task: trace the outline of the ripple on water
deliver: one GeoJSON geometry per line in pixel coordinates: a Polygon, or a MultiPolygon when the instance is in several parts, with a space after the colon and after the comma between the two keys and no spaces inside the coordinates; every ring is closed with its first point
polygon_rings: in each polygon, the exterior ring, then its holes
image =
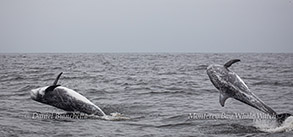
{"type": "Polygon", "coordinates": [[[41,135],[48,136],[145,136],[244,136],[261,136],[272,135],[291,136],[292,131],[271,134],[260,130],[254,124],[252,120],[187,120],[186,115],[191,112],[200,113],[214,113],[250,111],[250,107],[232,100],[228,106],[221,107],[218,102],[219,93],[209,80],[205,70],[208,65],[213,63],[222,64],[233,58],[240,58],[241,62],[229,68],[238,73],[253,91],[257,91],[258,96],[279,112],[289,112],[293,110],[293,104],[290,100],[293,96],[291,90],[293,86],[292,80],[293,54],[197,54],[193,53],[187,54],[169,54],[165,53],[143,54],[132,54],[10,54],[0,55],[1,64],[0,79],[0,100],[1,105],[0,128],[1,135],[7,136],[12,135],[37,136],[41,135]],[[64,111],[31,100],[29,92],[32,89],[52,84],[56,76],[59,72],[64,72],[59,82],[64,86],[75,90],[88,98],[100,107],[108,114],[117,112],[131,118],[131,120],[121,121],[107,121],[99,119],[80,119],[60,120],[40,119],[34,120],[27,117],[19,117],[15,114],[25,115],[34,113],[43,114],[54,112],[65,113],[64,111]]]}

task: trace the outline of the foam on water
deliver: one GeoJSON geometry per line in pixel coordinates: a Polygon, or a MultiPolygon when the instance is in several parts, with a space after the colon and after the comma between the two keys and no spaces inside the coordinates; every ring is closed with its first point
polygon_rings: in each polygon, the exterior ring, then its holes
{"type": "Polygon", "coordinates": [[[127,117],[120,113],[116,112],[113,113],[110,113],[110,115],[98,116],[96,117],[106,120],[113,121],[128,120],[131,118],[127,117]]]}
{"type": "Polygon", "coordinates": [[[279,127],[276,121],[274,120],[265,120],[255,121],[255,126],[261,130],[262,131],[272,133],[284,132],[288,132],[293,131],[293,116],[289,116],[291,117],[288,117],[279,127]]]}

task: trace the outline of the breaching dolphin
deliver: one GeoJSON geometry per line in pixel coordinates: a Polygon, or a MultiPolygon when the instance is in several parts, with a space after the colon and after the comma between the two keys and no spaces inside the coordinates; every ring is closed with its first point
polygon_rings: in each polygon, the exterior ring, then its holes
{"type": "Polygon", "coordinates": [[[207,73],[210,79],[213,84],[220,92],[220,96],[219,101],[222,107],[224,107],[225,101],[229,98],[233,98],[244,103],[257,109],[271,116],[276,117],[278,123],[280,124],[288,117],[292,115],[288,113],[277,114],[273,109],[268,106],[252,92],[250,90],[248,87],[244,82],[237,74],[230,70],[228,68],[233,64],[240,61],[239,59],[235,59],[228,61],[226,64],[222,65],[213,64],[207,67],[207,73]]]}
{"type": "Polygon", "coordinates": [[[30,95],[31,93],[31,98],[36,101],[39,102],[56,107],[63,110],[71,112],[82,112],[88,114],[92,114],[104,117],[108,116],[100,109],[100,108],[85,97],[73,90],[59,85],[57,85],[57,83],[59,79],[62,74],[62,71],[57,77],[54,82],[53,85],[39,88],[31,90],[30,95]]]}

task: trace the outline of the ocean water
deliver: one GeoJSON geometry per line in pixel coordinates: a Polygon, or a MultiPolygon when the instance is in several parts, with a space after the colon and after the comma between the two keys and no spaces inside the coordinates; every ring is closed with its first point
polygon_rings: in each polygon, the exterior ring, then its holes
{"type": "Polygon", "coordinates": [[[161,53],[136,53],[78,54],[0,54],[0,114],[0,136],[27,136],[32,137],[37,136],[119,136],[134,137],[143,136],[147,137],[158,136],[221,136],[227,137],[234,136],[292,136],[293,118],[288,118],[281,127],[274,126],[274,120],[267,118],[259,111],[233,99],[228,99],[224,108],[219,105],[219,93],[210,81],[206,73],[207,66],[211,64],[223,64],[230,59],[239,58],[241,62],[234,64],[230,69],[238,74],[255,94],[278,113],[288,112],[293,114],[293,54],[241,54],[235,53],[231,54],[161,53]],[[108,114],[113,113],[118,113],[130,119],[112,120],[99,119],[89,116],[67,116],[65,111],[34,101],[30,97],[30,90],[52,84],[55,78],[60,72],[64,72],[59,81],[61,85],[72,89],[86,97],[108,114]]]}

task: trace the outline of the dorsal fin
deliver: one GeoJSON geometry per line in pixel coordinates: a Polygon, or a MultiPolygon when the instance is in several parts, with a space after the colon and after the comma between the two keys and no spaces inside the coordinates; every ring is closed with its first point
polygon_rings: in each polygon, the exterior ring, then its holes
{"type": "Polygon", "coordinates": [[[58,85],[57,84],[60,77],[63,73],[62,71],[56,78],[52,86],[58,85]]]}
{"type": "Polygon", "coordinates": [[[226,63],[225,63],[224,67],[227,68],[231,66],[233,64],[240,61],[240,59],[233,59],[231,60],[226,63]]]}

